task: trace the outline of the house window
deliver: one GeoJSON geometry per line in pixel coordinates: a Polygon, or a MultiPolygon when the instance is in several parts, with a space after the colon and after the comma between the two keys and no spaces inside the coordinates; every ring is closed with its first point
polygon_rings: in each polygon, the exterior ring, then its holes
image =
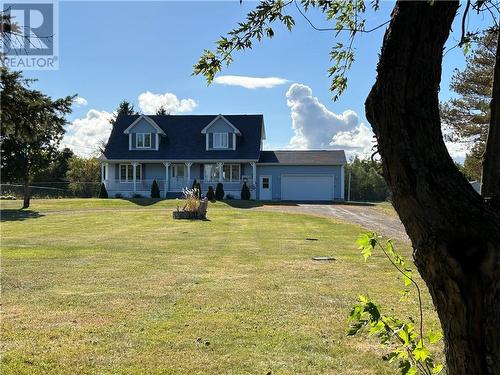
{"type": "Polygon", "coordinates": [[[151,148],[151,133],[136,133],[136,148],[151,148]]]}
{"type": "MultiPolygon", "coordinates": [[[[120,182],[132,182],[133,180],[133,165],[131,164],[120,164],[120,182]]],[[[142,180],[142,166],[143,165],[139,164],[136,167],[136,180],[142,180]]]]}
{"type": "Polygon", "coordinates": [[[265,189],[269,189],[269,178],[267,177],[263,177],[262,180],[262,188],[265,189]]]}
{"type": "Polygon", "coordinates": [[[224,164],[223,167],[223,175],[224,181],[239,181],[240,179],[240,164],[224,164]]]}
{"type": "Polygon", "coordinates": [[[213,148],[228,148],[228,133],[213,133],[213,148]]]}

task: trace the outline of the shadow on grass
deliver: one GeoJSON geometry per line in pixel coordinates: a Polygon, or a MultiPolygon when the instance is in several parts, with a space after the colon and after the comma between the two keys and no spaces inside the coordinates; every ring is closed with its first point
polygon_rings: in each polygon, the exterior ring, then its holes
{"type": "Polygon", "coordinates": [[[33,219],[43,217],[43,215],[36,211],[31,210],[15,209],[2,209],[0,212],[0,222],[9,221],[20,221],[28,219],[33,219]]]}
{"type": "Polygon", "coordinates": [[[339,202],[334,202],[334,204],[342,205],[361,206],[376,206],[376,203],[368,202],[347,201],[337,201],[339,202]]]}
{"type": "Polygon", "coordinates": [[[318,205],[341,205],[364,206],[376,206],[376,203],[367,202],[341,201],[306,201],[308,200],[300,201],[258,201],[252,200],[248,201],[240,200],[226,200],[221,201],[224,203],[232,207],[245,209],[246,208],[253,208],[265,206],[298,206],[299,204],[318,205]]]}
{"type": "Polygon", "coordinates": [[[140,206],[150,206],[162,201],[166,199],[160,198],[121,198],[123,199],[140,206]]]}
{"type": "Polygon", "coordinates": [[[259,207],[272,205],[281,206],[297,206],[297,202],[275,201],[265,201],[245,200],[239,200],[227,199],[220,202],[226,204],[229,206],[236,208],[246,209],[259,207]]]}

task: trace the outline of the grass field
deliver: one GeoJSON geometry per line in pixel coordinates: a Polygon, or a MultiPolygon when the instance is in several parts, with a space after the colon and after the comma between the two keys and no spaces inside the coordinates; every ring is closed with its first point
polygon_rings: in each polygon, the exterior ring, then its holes
{"type": "MultiPolygon", "coordinates": [[[[176,201],[72,200],[34,200],[28,212],[17,211],[18,201],[2,201],[2,269],[1,374],[8,374],[394,374],[397,369],[379,358],[385,351],[373,340],[346,337],[347,315],[358,294],[368,292],[372,298],[405,317],[417,314],[416,302],[399,303],[398,294],[402,281],[378,253],[366,264],[353,242],[364,231],[361,227],[324,218],[237,207],[222,202],[209,205],[208,221],[172,221],[171,213],[176,201]],[[333,255],[337,260],[327,263],[310,260],[314,255],[333,255]]],[[[436,326],[436,316],[427,293],[424,297],[426,324],[436,326]]]]}
{"type": "Polygon", "coordinates": [[[398,217],[398,215],[394,208],[390,202],[376,202],[378,203],[374,203],[375,209],[389,216],[396,217],[398,217]]]}

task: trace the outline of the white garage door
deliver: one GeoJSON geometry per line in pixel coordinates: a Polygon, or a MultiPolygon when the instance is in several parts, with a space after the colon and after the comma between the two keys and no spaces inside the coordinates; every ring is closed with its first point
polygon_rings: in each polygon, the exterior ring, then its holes
{"type": "Polygon", "coordinates": [[[284,175],[281,179],[281,200],[323,201],[333,200],[334,180],[332,175],[310,176],[312,175],[284,175]]]}

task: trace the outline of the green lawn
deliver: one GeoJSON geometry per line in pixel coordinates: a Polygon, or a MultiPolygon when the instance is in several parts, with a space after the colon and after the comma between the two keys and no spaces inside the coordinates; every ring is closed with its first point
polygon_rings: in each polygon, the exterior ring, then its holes
{"type": "Polygon", "coordinates": [[[378,203],[374,203],[375,207],[375,209],[389,216],[396,217],[397,219],[398,215],[391,203],[392,202],[376,202],[378,203]]]}
{"type": "MultiPolygon", "coordinates": [[[[2,201],[2,269],[1,374],[8,374],[216,374],[395,374],[395,367],[379,359],[384,352],[375,341],[346,337],[347,315],[358,294],[368,292],[372,298],[406,316],[417,314],[416,303],[399,303],[397,294],[402,281],[379,254],[365,264],[354,243],[363,228],[325,218],[234,207],[224,203],[210,204],[208,213],[209,221],[173,221],[170,214],[177,201],[151,202],[145,199],[137,203],[124,200],[71,199],[67,200],[33,200],[29,212],[18,211],[19,201],[2,201]],[[313,255],[333,255],[337,260],[329,263],[311,261],[313,255]]],[[[423,302],[428,325],[437,324],[428,294],[423,302]]]]}

